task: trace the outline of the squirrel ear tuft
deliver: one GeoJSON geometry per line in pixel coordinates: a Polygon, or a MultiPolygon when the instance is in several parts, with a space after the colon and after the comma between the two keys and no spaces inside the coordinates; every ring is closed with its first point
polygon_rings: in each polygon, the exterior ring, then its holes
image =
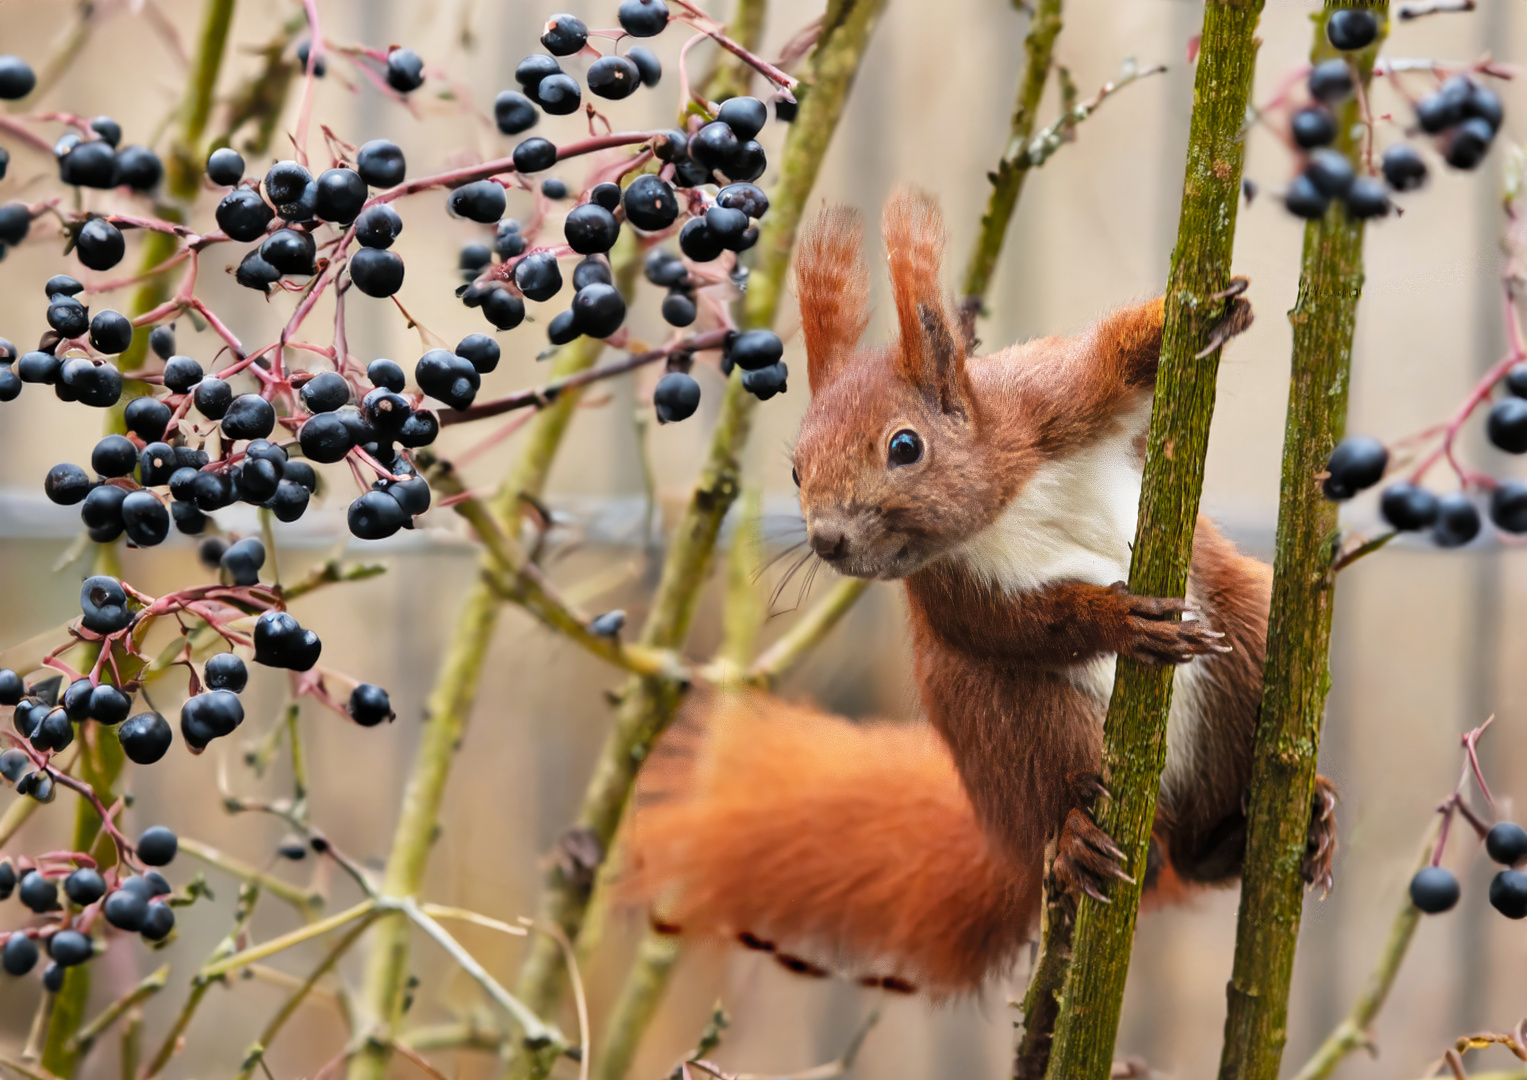
{"type": "Polygon", "coordinates": [[[915,189],[899,188],[884,208],[882,226],[900,332],[897,368],[903,380],[918,388],[946,414],[966,415],[970,399],[962,341],[947,311],[939,279],[946,234],[941,214],[932,197],[915,189]]]}
{"type": "Polygon", "coordinates": [[[863,255],[863,225],[857,213],[846,205],[827,207],[805,231],[797,252],[795,276],[803,336],[807,350],[809,385],[814,394],[824,388],[850,359],[868,323],[868,274],[863,255]]]}

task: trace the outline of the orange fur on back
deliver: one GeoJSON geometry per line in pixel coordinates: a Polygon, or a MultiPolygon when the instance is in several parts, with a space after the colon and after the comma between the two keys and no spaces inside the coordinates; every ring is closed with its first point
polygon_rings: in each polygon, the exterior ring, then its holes
{"type": "Polygon", "coordinates": [[[1040,897],[1037,868],[1017,868],[993,852],[962,789],[947,749],[927,724],[855,723],[757,693],[701,695],[687,707],[685,726],[670,736],[699,738],[690,752],[656,757],[643,772],[643,788],[659,796],[635,814],[630,835],[633,869],[625,883],[626,897],[652,903],[655,918],[691,936],[772,948],[792,970],[828,964],[897,988],[945,994],[976,990],[986,977],[1009,966],[1034,926],[1040,897]]]}

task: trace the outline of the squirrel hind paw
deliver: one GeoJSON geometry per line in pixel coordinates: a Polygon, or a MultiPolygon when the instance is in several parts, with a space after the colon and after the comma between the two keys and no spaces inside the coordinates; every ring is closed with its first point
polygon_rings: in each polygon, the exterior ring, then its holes
{"type": "Polygon", "coordinates": [[[1054,864],[1054,872],[1066,891],[1073,896],[1085,894],[1103,903],[1110,902],[1102,887],[1115,880],[1133,883],[1133,878],[1123,869],[1124,855],[1111,838],[1080,809],[1072,808],[1060,832],[1054,864]]]}
{"type": "Polygon", "coordinates": [[[1301,876],[1307,887],[1321,889],[1322,894],[1328,894],[1333,886],[1333,867],[1338,841],[1336,820],[1334,811],[1338,799],[1335,787],[1327,778],[1317,775],[1311,795],[1311,810],[1305,852],[1301,862],[1301,876]]]}

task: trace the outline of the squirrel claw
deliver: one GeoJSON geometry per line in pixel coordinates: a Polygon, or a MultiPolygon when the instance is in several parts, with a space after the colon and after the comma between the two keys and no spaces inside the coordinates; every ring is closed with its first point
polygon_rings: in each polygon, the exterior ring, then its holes
{"type": "Polygon", "coordinates": [[[1333,784],[1325,777],[1317,775],[1311,797],[1311,811],[1305,851],[1301,864],[1301,876],[1308,887],[1321,889],[1323,894],[1328,894],[1334,884],[1332,871],[1337,845],[1337,830],[1334,813],[1338,797],[1333,784]]]}
{"type": "Polygon", "coordinates": [[[1139,662],[1150,664],[1181,664],[1189,662],[1196,656],[1228,653],[1233,647],[1222,643],[1226,635],[1210,627],[1200,616],[1199,609],[1184,598],[1139,596],[1129,593],[1125,582],[1116,582],[1109,588],[1122,608],[1122,640],[1117,651],[1139,662]]]}
{"type": "Polygon", "coordinates": [[[1084,894],[1104,903],[1111,902],[1102,890],[1107,881],[1117,880],[1133,884],[1134,880],[1123,868],[1124,855],[1110,837],[1079,808],[1073,808],[1069,812],[1059,836],[1054,867],[1055,874],[1067,892],[1073,895],[1084,894]]]}

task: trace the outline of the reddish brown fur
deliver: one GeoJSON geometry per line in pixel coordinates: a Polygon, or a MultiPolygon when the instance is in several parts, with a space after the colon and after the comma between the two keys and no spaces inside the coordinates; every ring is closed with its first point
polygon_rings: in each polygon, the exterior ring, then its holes
{"type": "MultiPolygon", "coordinates": [[[[901,336],[890,348],[849,353],[848,336],[862,321],[862,278],[857,275],[857,222],[826,214],[803,244],[800,269],[813,394],[794,457],[812,547],[844,573],[906,581],[917,678],[925,711],[944,746],[906,729],[876,725],[860,729],[761,697],[722,711],[722,730],[747,727],[748,739],[725,734],[704,758],[699,792],[637,816],[637,844],[648,894],[665,882],[663,917],[714,934],[751,933],[782,948],[806,945],[875,963],[941,990],[970,986],[1009,958],[1034,921],[1045,846],[1058,841],[1057,872],[1070,887],[1096,893],[1117,870],[1112,843],[1085,814],[1096,788],[1105,702],[1091,690],[1084,663],[1107,654],[1198,666],[1195,691],[1184,700],[1193,720],[1170,734],[1190,765],[1163,785],[1155,828],[1156,880],[1171,894],[1237,877],[1244,846],[1244,800],[1261,685],[1270,571],[1236,551],[1205,518],[1198,522],[1188,591],[1199,617],[1177,622],[1183,601],[1130,596],[1121,585],[1061,578],[1024,585],[993,584],[974,570],[963,546],[993,523],[1046,465],[1066,461],[1108,439],[1134,437],[1154,383],[1164,314],[1160,300],[1112,313],[1079,337],[1039,339],[981,358],[964,358],[939,290],[943,224],[928,199],[903,193],[887,209],[884,225],[901,336]],[[914,431],[924,450],[911,464],[888,462],[891,437],[914,431]],[[964,795],[949,793],[951,757],[964,795]]],[[[1328,867],[1332,833],[1325,785],[1312,815],[1312,881],[1328,867]]]]}
{"type": "Polygon", "coordinates": [[[836,370],[849,360],[867,324],[868,273],[862,254],[862,224],[857,214],[847,207],[832,207],[822,213],[819,226],[803,237],[795,273],[802,332],[808,354],[808,374],[813,393],[827,384],[836,370]]]}
{"type": "Polygon", "coordinates": [[[993,970],[1007,965],[1028,938],[1038,903],[1038,879],[1031,869],[1012,867],[992,852],[959,783],[947,751],[925,724],[853,723],[761,694],[706,696],[688,706],[690,723],[704,725],[701,749],[656,758],[642,774],[644,804],[653,788],[670,793],[639,809],[631,833],[634,869],[626,884],[631,896],[656,899],[661,920],[693,935],[726,942],[746,933],[754,941],[853,968],[859,974],[942,993],[972,990],[993,970]]]}

